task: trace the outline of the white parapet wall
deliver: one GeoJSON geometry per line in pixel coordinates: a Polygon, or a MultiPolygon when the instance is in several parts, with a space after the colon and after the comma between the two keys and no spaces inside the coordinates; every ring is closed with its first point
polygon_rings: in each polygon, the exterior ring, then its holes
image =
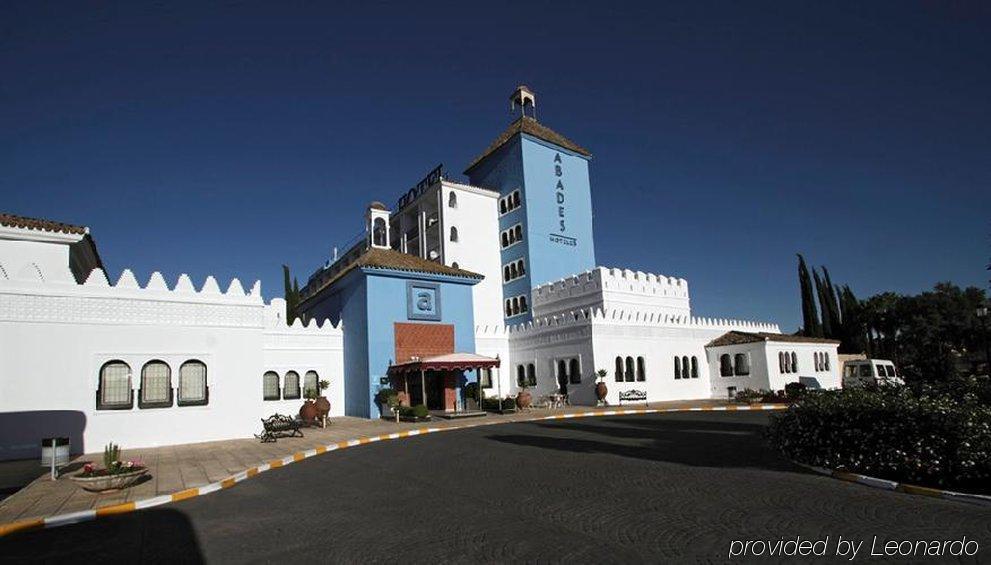
{"type": "Polygon", "coordinates": [[[185,274],[170,287],[157,271],[141,286],[132,272],[126,269],[112,286],[102,271],[94,270],[82,285],[63,272],[39,272],[35,275],[0,279],[0,459],[36,458],[41,437],[70,436],[74,453],[100,451],[107,442],[117,442],[123,449],[246,437],[259,430],[259,418],[269,414],[262,398],[262,374],[267,363],[318,370],[340,380],[340,329],[326,323],[321,326],[279,328],[277,323],[268,323],[260,286],[257,281],[247,293],[236,278],[222,291],[215,278],[209,276],[198,289],[185,274]],[[112,409],[97,409],[101,370],[110,361],[126,364],[134,399],[129,405],[112,409]],[[167,407],[141,407],[142,369],[152,362],[167,364],[172,398],[167,407]],[[199,405],[179,405],[179,383],[184,364],[201,362],[206,368],[207,399],[199,405]]]}
{"type": "Polygon", "coordinates": [[[549,317],[567,312],[585,310],[625,310],[674,316],[690,316],[690,299],[688,283],[685,279],[622,269],[598,267],[591,270],[535,287],[532,293],[533,312],[535,317],[549,317]]]}

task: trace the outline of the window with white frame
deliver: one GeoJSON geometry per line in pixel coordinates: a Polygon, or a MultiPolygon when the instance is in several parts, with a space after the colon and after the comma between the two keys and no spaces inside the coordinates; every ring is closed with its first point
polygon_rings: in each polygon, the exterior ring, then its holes
{"type": "Polygon", "coordinates": [[[503,269],[504,283],[507,283],[516,280],[525,276],[526,272],[525,262],[522,258],[503,265],[503,269]]]}
{"type": "Polygon", "coordinates": [[[517,386],[522,387],[526,385],[526,370],[524,364],[519,364],[517,367],[517,386]]]}
{"type": "Polygon", "coordinates": [[[100,368],[97,396],[97,409],[103,410],[130,409],[133,405],[133,393],[131,383],[131,370],[128,364],[119,360],[115,360],[106,363],[100,368]]]}
{"type": "Polygon", "coordinates": [[[319,395],[319,377],[317,371],[310,370],[305,373],[303,384],[303,392],[305,393],[312,390],[314,395],[319,395]]]}
{"type": "Polygon", "coordinates": [[[269,371],[263,374],[263,399],[267,401],[280,400],[279,374],[273,371],[269,371]]]}
{"type": "Polygon", "coordinates": [[[207,365],[201,361],[193,359],[185,362],[180,366],[179,377],[178,406],[196,406],[209,404],[209,389],[207,379],[207,365]]]}
{"type": "Polygon", "coordinates": [[[527,379],[527,386],[536,386],[537,382],[535,368],[535,364],[531,363],[527,365],[526,373],[527,379]]]}
{"type": "Polygon", "coordinates": [[[458,207],[458,203],[457,194],[453,191],[449,193],[448,207],[452,208],[456,208],[458,207]]]}
{"type": "Polygon", "coordinates": [[[456,226],[451,226],[450,229],[450,233],[449,238],[451,242],[458,242],[459,238],[458,230],[456,226]]]}
{"type": "Polygon", "coordinates": [[[289,371],[284,375],[283,383],[282,398],[287,400],[294,399],[298,399],[301,397],[300,388],[300,381],[299,374],[295,371],[289,371]]]}
{"type": "Polygon", "coordinates": [[[721,354],[719,358],[720,368],[720,375],[723,377],[729,377],[733,376],[733,364],[731,355],[727,354],[721,354]]]}
{"type": "Polygon", "coordinates": [[[499,199],[499,209],[500,215],[504,215],[517,209],[521,206],[521,193],[519,189],[516,189],[509,194],[499,199]]]}
{"type": "Polygon", "coordinates": [[[148,361],[142,368],[139,398],[139,408],[148,408],[170,407],[172,403],[171,372],[170,367],[164,361],[158,360],[148,361]]]}
{"type": "Polygon", "coordinates": [[[748,376],[750,373],[750,359],[748,353],[737,353],[734,357],[734,368],[733,366],[734,375],[739,376],[748,376]]]}
{"type": "Polygon", "coordinates": [[[524,295],[514,297],[505,299],[505,312],[507,318],[527,313],[528,309],[527,297],[524,295]]]}
{"type": "Polygon", "coordinates": [[[523,239],[523,232],[521,224],[517,224],[501,232],[500,237],[501,244],[504,249],[512,246],[522,241],[523,239]]]}

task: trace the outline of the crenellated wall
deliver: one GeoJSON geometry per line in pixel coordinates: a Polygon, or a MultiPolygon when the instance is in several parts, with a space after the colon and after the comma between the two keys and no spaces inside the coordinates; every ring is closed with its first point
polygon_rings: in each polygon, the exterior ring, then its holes
{"type": "Polygon", "coordinates": [[[609,310],[622,309],[681,316],[690,315],[690,302],[688,282],[684,279],[636,271],[597,267],[597,268],[533,288],[532,296],[534,317],[546,317],[571,311],[603,309],[609,310]]]}

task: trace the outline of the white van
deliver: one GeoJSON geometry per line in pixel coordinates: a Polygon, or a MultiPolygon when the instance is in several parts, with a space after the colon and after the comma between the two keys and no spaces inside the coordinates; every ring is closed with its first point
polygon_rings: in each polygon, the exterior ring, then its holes
{"type": "Polygon", "coordinates": [[[904,385],[903,381],[896,371],[894,363],[888,360],[878,359],[863,359],[859,360],[852,360],[844,362],[843,381],[843,387],[856,387],[870,384],[887,385],[891,384],[898,385],[904,385]]]}

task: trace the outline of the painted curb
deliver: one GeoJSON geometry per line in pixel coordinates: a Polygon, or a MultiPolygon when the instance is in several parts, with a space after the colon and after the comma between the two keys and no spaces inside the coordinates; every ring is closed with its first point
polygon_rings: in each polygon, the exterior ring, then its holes
{"type": "Polygon", "coordinates": [[[429,427],[341,441],[294,453],[242,471],[216,482],[146,499],[75,512],[0,524],[0,537],[23,531],[55,527],[94,520],[103,517],[127,513],[193,498],[230,488],[261,473],[289,465],[321,454],[381,441],[401,439],[439,432],[502,424],[574,419],[575,418],[706,411],[764,411],[785,409],[786,405],[762,404],[758,405],[735,405],[676,408],[611,409],[548,415],[519,420],[491,421],[438,428],[429,427]]]}
{"type": "Polygon", "coordinates": [[[991,506],[991,496],[985,495],[971,494],[914,485],[839,470],[835,470],[794,462],[795,464],[819,474],[845,481],[855,483],[873,488],[909,494],[918,495],[970,503],[987,506],[991,506]]]}

